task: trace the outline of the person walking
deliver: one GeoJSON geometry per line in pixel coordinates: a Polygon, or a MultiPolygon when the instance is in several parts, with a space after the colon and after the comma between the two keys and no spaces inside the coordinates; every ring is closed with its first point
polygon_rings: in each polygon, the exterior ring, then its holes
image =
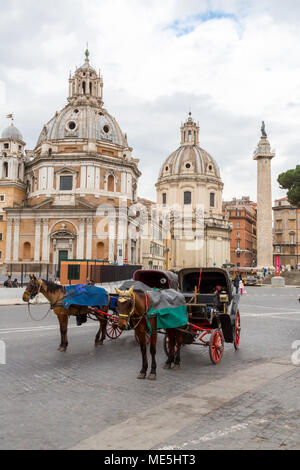
{"type": "Polygon", "coordinates": [[[241,278],[239,282],[240,295],[243,295],[244,289],[244,284],[242,278],[241,278]]]}
{"type": "Polygon", "coordinates": [[[12,284],[13,289],[14,288],[18,288],[19,286],[18,281],[17,277],[16,280],[15,278],[12,284]]]}
{"type": "Polygon", "coordinates": [[[234,280],[234,286],[236,289],[236,293],[238,296],[239,292],[239,288],[240,278],[236,273],[236,276],[234,280]]]}

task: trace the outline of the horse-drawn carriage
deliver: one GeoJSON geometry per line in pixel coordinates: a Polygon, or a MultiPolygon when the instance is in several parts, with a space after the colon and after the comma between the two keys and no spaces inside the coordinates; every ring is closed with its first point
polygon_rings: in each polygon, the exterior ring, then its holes
{"type": "Polygon", "coordinates": [[[104,288],[91,287],[95,290],[93,300],[88,286],[74,286],[69,293],[68,288],[37,279],[33,276],[23,296],[23,301],[28,302],[41,292],[49,301],[51,307],[59,319],[61,335],[60,351],[66,351],[68,346],[67,329],[69,316],[87,315],[94,314],[100,325],[95,341],[96,345],[103,343],[106,334],[113,339],[118,338],[125,329],[134,329],[143,354],[143,369],[137,378],[145,379],[148,366],[146,348],[146,343],[151,342],[150,351],[152,358],[152,366],[149,378],[156,379],[156,341],[158,332],[166,333],[165,340],[165,350],[168,357],[165,367],[170,369],[173,363],[176,369],[180,366],[180,348],[182,344],[199,344],[209,347],[210,356],[213,363],[217,364],[222,359],[225,342],[233,344],[238,350],[240,339],[240,316],[238,308],[239,295],[234,296],[231,282],[227,270],[212,268],[189,268],[181,270],[178,276],[172,272],[164,271],[142,270],[135,273],[133,279],[123,284],[120,290],[116,289],[117,295],[108,294],[104,288]]]}
{"type": "MultiPolygon", "coordinates": [[[[188,324],[183,339],[184,344],[192,344],[203,345],[209,348],[210,357],[213,363],[216,364],[221,361],[224,350],[224,342],[234,344],[235,349],[239,349],[241,326],[239,309],[238,307],[239,295],[233,295],[233,289],[229,274],[226,270],[215,268],[187,268],[179,271],[179,288],[186,300],[187,306],[188,324]]],[[[165,350],[168,355],[168,341],[166,336],[165,341],[165,350]]]]}

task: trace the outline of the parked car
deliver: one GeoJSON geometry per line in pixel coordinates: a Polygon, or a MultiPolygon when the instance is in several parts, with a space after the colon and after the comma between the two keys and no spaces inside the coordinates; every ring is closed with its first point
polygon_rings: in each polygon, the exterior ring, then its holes
{"type": "Polygon", "coordinates": [[[258,278],[254,276],[247,276],[244,281],[244,284],[248,286],[254,286],[259,285],[258,278]]]}

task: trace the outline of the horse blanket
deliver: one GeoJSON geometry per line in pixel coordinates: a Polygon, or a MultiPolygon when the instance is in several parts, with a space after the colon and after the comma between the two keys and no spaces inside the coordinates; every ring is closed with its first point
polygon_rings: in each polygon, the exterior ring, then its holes
{"type": "Polygon", "coordinates": [[[148,313],[149,321],[152,315],[156,315],[157,325],[157,329],[165,329],[182,327],[187,325],[188,321],[186,301],[184,295],[174,289],[158,290],[155,289],[147,292],[149,297],[152,301],[152,306],[148,313]]]}
{"type": "Polygon", "coordinates": [[[69,309],[71,305],[93,307],[99,307],[108,306],[109,302],[109,296],[106,290],[102,288],[94,286],[78,285],[74,286],[66,286],[66,294],[63,300],[63,306],[67,309],[69,309]]]}

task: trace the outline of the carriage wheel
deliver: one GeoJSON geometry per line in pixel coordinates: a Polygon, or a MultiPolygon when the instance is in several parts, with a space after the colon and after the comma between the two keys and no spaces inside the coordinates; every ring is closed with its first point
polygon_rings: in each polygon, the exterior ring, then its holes
{"type": "MultiPolygon", "coordinates": [[[[147,346],[149,344],[151,340],[151,336],[147,333],[146,334],[146,342],[147,346]]],[[[136,331],[135,332],[135,338],[138,344],[140,344],[139,338],[138,337],[136,331]]]]}
{"type": "Polygon", "coordinates": [[[109,338],[114,340],[120,337],[123,332],[118,326],[118,321],[114,320],[108,320],[107,326],[106,333],[109,338]]]}
{"type": "Polygon", "coordinates": [[[210,358],[213,363],[214,364],[218,364],[221,360],[223,356],[224,348],[224,337],[222,331],[219,329],[217,329],[212,332],[209,345],[209,350],[210,358]]]}
{"type": "MultiPolygon", "coordinates": [[[[170,349],[169,338],[167,334],[166,333],[164,340],[164,348],[166,356],[169,357],[170,349]]],[[[176,343],[175,345],[174,354],[176,355],[178,351],[178,347],[176,343]]]]}
{"type": "Polygon", "coordinates": [[[241,327],[240,315],[239,311],[237,311],[235,320],[234,337],[234,347],[237,351],[239,348],[240,343],[241,327]]]}

